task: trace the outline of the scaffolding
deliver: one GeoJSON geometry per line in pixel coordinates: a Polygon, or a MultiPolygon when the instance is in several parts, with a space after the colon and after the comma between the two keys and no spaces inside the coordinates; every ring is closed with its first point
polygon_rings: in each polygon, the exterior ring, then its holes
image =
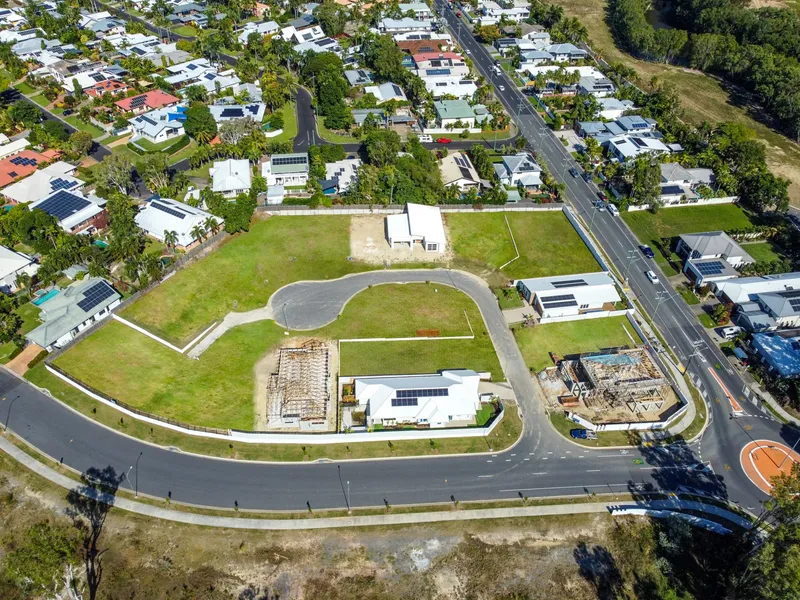
{"type": "Polygon", "coordinates": [[[310,340],[297,347],[280,349],[277,372],[271,374],[267,387],[267,416],[270,425],[298,425],[304,421],[326,421],[330,398],[330,352],[326,344],[317,340],[310,340]]]}
{"type": "Polygon", "coordinates": [[[578,397],[588,409],[598,412],[603,412],[625,407],[635,415],[660,411],[670,393],[670,386],[658,367],[644,348],[618,350],[613,353],[594,353],[581,355],[577,360],[563,360],[559,366],[559,373],[571,394],[578,397]]]}

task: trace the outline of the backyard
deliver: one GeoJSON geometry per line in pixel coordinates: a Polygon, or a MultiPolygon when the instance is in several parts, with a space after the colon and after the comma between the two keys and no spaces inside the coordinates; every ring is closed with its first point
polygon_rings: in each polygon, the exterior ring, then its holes
{"type": "Polygon", "coordinates": [[[736,204],[717,205],[662,209],[655,214],[647,211],[623,212],[621,215],[641,243],[650,245],[656,254],[656,261],[667,275],[673,275],[677,272],[670,267],[666,257],[659,251],[661,238],[674,238],[682,234],[721,230],[725,231],[750,227],[754,224],[749,215],[736,204]]]}
{"type": "MultiPolygon", "coordinates": [[[[39,316],[41,309],[32,303],[27,302],[14,311],[23,319],[23,323],[20,329],[20,333],[24,335],[39,325],[39,316]]],[[[13,342],[7,342],[0,345],[0,363],[5,364],[10,360],[10,356],[17,347],[13,342]]]]}
{"type": "Polygon", "coordinates": [[[731,121],[744,124],[755,131],[759,139],[765,143],[768,165],[777,174],[792,181],[789,190],[792,204],[800,206],[800,147],[785,136],[773,130],[752,117],[746,102],[727,91],[719,80],[696,70],[683,67],[637,60],[617,48],[606,21],[607,0],[555,0],[555,4],[562,6],[568,17],[577,17],[588,30],[590,46],[609,63],[620,62],[636,70],[642,82],[648,82],[654,76],[675,85],[686,115],[693,123],[731,121]]]}
{"type": "MultiPolygon", "coordinates": [[[[140,409],[193,424],[227,428],[252,429],[254,421],[254,366],[259,358],[286,339],[284,329],[269,320],[236,327],[221,337],[196,360],[180,354],[118,322],[111,321],[56,359],[55,364],[91,386],[140,409]]],[[[349,375],[432,372],[442,368],[472,368],[479,371],[491,371],[496,378],[502,378],[500,367],[477,307],[469,297],[455,289],[433,284],[375,286],[360,293],[347,304],[340,318],[320,330],[302,333],[303,338],[337,339],[345,337],[414,337],[419,329],[438,329],[441,335],[470,335],[466,312],[477,337],[473,340],[444,340],[342,344],[341,371],[349,375]]]]}
{"type": "Polygon", "coordinates": [[[549,354],[551,352],[560,357],[613,347],[632,345],[631,337],[637,344],[641,341],[625,316],[612,317],[539,325],[532,327],[519,327],[514,330],[515,337],[528,367],[536,373],[553,364],[549,354]]]}
{"type": "Polygon", "coordinates": [[[446,216],[452,247],[457,258],[463,260],[472,271],[486,271],[486,267],[505,280],[598,271],[600,267],[563,213],[558,212],[489,213],[451,213],[446,216]],[[514,245],[505,219],[506,216],[521,256],[499,272],[498,268],[515,257],[514,245]]]}

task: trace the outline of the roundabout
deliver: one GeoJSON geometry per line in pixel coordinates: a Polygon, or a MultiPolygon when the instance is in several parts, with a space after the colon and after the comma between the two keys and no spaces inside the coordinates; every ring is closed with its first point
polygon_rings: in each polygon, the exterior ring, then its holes
{"type": "Polygon", "coordinates": [[[795,463],[800,463],[800,454],[783,444],[769,440],[755,440],[744,446],[741,452],[740,460],[743,471],[753,484],[766,494],[770,494],[773,487],[772,480],[778,476],[789,474],[795,463]]]}

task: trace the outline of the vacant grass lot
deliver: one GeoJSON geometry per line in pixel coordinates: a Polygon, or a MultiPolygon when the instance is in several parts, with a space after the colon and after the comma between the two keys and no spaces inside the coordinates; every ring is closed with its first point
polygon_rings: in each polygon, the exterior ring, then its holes
{"type": "Polygon", "coordinates": [[[789,191],[793,205],[800,205],[800,146],[751,117],[747,106],[743,105],[740,99],[729,93],[724,85],[717,79],[698,71],[677,66],[640,61],[617,49],[605,19],[607,0],[555,0],[555,4],[562,6],[568,16],[578,17],[588,30],[591,47],[610,63],[618,61],[636,70],[642,82],[646,83],[655,76],[664,81],[673,83],[676,87],[687,119],[693,123],[731,121],[741,123],[754,130],[766,147],[768,164],[775,173],[792,181],[789,191]]]}
{"type": "Polygon", "coordinates": [[[701,206],[663,209],[654,214],[648,211],[625,212],[621,215],[640,241],[651,246],[656,254],[656,262],[669,275],[676,274],[675,270],[670,267],[666,257],[659,250],[659,239],[664,238],[674,238],[682,234],[721,230],[728,230],[748,227],[754,224],[748,214],[735,204],[723,205],[701,206]]]}
{"type": "Polygon", "coordinates": [[[755,243],[750,243],[742,244],[742,248],[754,258],[758,262],[770,262],[780,260],[782,257],[779,249],[770,242],[757,242],[755,243]]]}
{"type": "Polygon", "coordinates": [[[327,216],[305,217],[274,217],[255,222],[248,233],[232,237],[220,248],[191,266],[178,272],[167,281],[123,311],[121,315],[181,346],[215,321],[231,311],[245,311],[266,305],[271,294],[284,285],[298,280],[333,279],[349,273],[366,270],[367,266],[349,260],[349,217],[327,216]]]}
{"type": "MultiPolygon", "coordinates": [[[[194,424],[226,428],[253,429],[253,367],[260,357],[285,339],[284,330],[270,321],[240,326],[223,335],[197,361],[179,354],[122,324],[112,321],[78,344],[55,361],[57,366],[103,392],[143,410],[194,424]]],[[[465,309],[476,333],[476,340],[446,340],[410,342],[354,343],[343,345],[342,372],[350,375],[367,374],[430,372],[442,368],[468,368],[491,371],[496,378],[503,376],[477,307],[469,297],[456,289],[430,284],[376,286],[360,293],[347,304],[340,318],[329,326],[314,332],[303,332],[302,337],[337,339],[344,337],[414,337],[418,329],[440,328],[442,335],[465,335],[470,333],[464,313],[465,309]]]]}
{"type": "Polygon", "coordinates": [[[639,344],[639,338],[625,316],[555,323],[515,329],[514,334],[527,365],[534,371],[538,372],[553,364],[549,354],[551,352],[561,357],[569,355],[598,350],[605,348],[632,345],[631,337],[639,344]]]}
{"type": "MultiPolygon", "coordinates": [[[[598,271],[599,265],[562,212],[525,213],[507,213],[509,223],[521,256],[499,272],[507,279],[513,279],[598,271]]],[[[452,246],[457,258],[463,260],[474,270],[479,271],[487,265],[494,271],[515,256],[514,246],[503,213],[451,213],[446,216],[452,246]]]]}

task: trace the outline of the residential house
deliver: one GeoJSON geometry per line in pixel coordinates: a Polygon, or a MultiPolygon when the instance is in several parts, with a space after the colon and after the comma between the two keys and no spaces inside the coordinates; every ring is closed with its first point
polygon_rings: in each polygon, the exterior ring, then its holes
{"type": "Polygon", "coordinates": [[[601,119],[608,120],[614,120],[620,117],[627,111],[633,110],[636,108],[631,100],[620,100],[613,98],[606,97],[604,98],[599,98],[598,101],[600,108],[598,115],[601,119]]]}
{"type": "Polygon", "coordinates": [[[723,231],[710,232],[680,235],[676,249],[676,253],[682,257],[685,262],[683,270],[698,286],[734,278],[738,275],[734,268],[753,263],[754,259],[723,231]]]}
{"type": "MultiPolygon", "coordinates": [[[[520,50],[520,69],[525,70],[542,65],[551,64],[554,60],[553,55],[546,51],[547,50],[531,48],[532,49],[520,50]]],[[[514,44],[514,47],[519,47],[518,44],[514,44]]]]}
{"type": "MultiPolygon", "coordinates": [[[[2,134],[2,142],[0,142],[0,160],[3,160],[11,156],[17,155],[26,150],[31,145],[26,138],[20,138],[14,141],[10,141],[8,137],[2,134]]],[[[32,155],[27,155],[32,158],[39,158],[32,155]]]]}
{"type": "Polygon", "coordinates": [[[800,335],[796,331],[784,333],[757,333],[753,335],[750,343],[753,350],[775,376],[780,378],[793,379],[800,377],[800,335]]]}
{"type": "Polygon", "coordinates": [[[0,11],[0,26],[7,28],[17,28],[22,26],[27,23],[26,18],[11,8],[2,8],[0,11]]]}
{"type": "Polygon", "coordinates": [[[397,85],[391,82],[387,82],[382,84],[373,86],[366,86],[364,89],[365,94],[373,94],[377,100],[378,105],[391,100],[398,101],[407,101],[407,98],[403,90],[397,85]]]}
{"type": "Polygon", "coordinates": [[[216,193],[220,193],[226,198],[234,198],[242,193],[246,193],[250,190],[252,178],[252,170],[249,161],[245,159],[229,159],[219,162],[214,162],[213,167],[209,170],[209,174],[212,179],[212,190],[216,193]]]}
{"type": "MultiPolygon", "coordinates": [[[[435,39],[415,39],[411,40],[397,41],[396,44],[402,51],[410,56],[420,53],[443,52],[448,51],[452,48],[449,39],[439,39],[437,36],[435,39]]],[[[427,38],[431,36],[425,36],[427,38]]]]}
{"type": "Polygon", "coordinates": [[[437,374],[364,377],[358,377],[354,379],[355,396],[359,406],[365,412],[366,422],[369,427],[377,426],[390,427],[405,425],[414,425],[427,428],[439,428],[474,425],[477,412],[480,408],[479,384],[481,376],[473,370],[459,369],[455,370],[444,370],[437,374]]]}
{"type": "Polygon", "coordinates": [[[23,274],[32,277],[37,273],[39,265],[35,262],[33,258],[26,254],[18,252],[4,246],[0,246],[0,292],[7,294],[13,294],[18,291],[20,287],[17,282],[19,277],[23,274]]]}
{"type": "Polygon", "coordinates": [[[177,237],[176,248],[180,250],[188,250],[201,242],[195,236],[195,228],[199,227],[204,233],[208,233],[212,221],[221,225],[220,219],[205,211],[171,199],[156,198],[149,201],[145,206],[135,217],[136,223],[146,234],[158,240],[163,242],[167,231],[175,233],[177,237]]]}
{"type": "Polygon", "coordinates": [[[713,170],[701,168],[692,169],[684,167],[678,163],[663,163],[660,165],[661,171],[660,201],[665,205],[697,202],[701,197],[701,186],[711,186],[714,180],[713,170]]]}
{"type": "Polygon", "coordinates": [[[274,186],[278,185],[296,187],[305,186],[308,181],[309,175],[309,161],[307,153],[294,153],[290,154],[274,154],[262,164],[262,176],[266,179],[268,186],[274,186]]]}
{"type": "Polygon", "coordinates": [[[398,44],[405,42],[419,42],[423,41],[429,43],[446,46],[451,49],[453,42],[451,34],[429,31],[407,31],[407,32],[392,33],[392,39],[398,44]]]}
{"type": "Polygon", "coordinates": [[[0,192],[10,204],[25,204],[37,201],[59,190],[78,191],[84,186],[85,182],[73,176],[77,168],[73,165],[62,161],[58,161],[36,171],[29,176],[3,188],[0,192]]]}
{"type": "Polygon", "coordinates": [[[455,77],[423,77],[423,82],[426,88],[432,95],[434,99],[439,99],[444,96],[451,96],[461,99],[472,99],[478,88],[474,80],[455,77]]]}
{"type": "Polygon", "coordinates": [[[167,107],[176,106],[180,99],[161,90],[156,89],[139,95],[126,98],[113,102],[117,109],[123,112],[131,112],[135,115],[167,107]]]}
{"type": "Polygon", "coordinates": [[[246,23],[243,29],[240,33],[238,37],[239,42],[243,44],[247,44],[249,37],[253,33],[255,33],[262,38],[265,36],[277,34],[280,30],[280,26],[274,21],[266,21],[268,22],[251,23],[246,23]]]}
{"type": "Polygon", "coordinates": [[[101,278],[89,277],[72,284],[42,304],[39,318],[43,320],[42,324],[26,334],[27,340],[49,351],[62,347],[74,339],[80,332],[111,315],[112,310],[120,304],[121,296],[107,280],[101,278]]]}
{"type": "Polygon", "coordinates": [[[526,152],[520,152],[514,155],[506,155],[502,157],[502,162],[494,164],[495,171],[501,184],[505,186],[516,187],[521,187],[529,191],[533,191],[538,190],[542,183],[541,175],[542,169],[536,162],[531,154],[526,152]]]}
{"type": "Polygon", "coordinates": [[[93,98],[100,98],[105,94],[109,94],[112,96],[120,96],[126,94],[131,88],[128,84],[122,81],[111,79],[98,83],[83,90],[84,93],[93,98]]]}
{"type": "Polygon", "coordinates": [[[553,44],[545,48],[553,56],[553,60],[558,63],[565,62],[571,62],[584,59],[588,57],[588,52],[570,43],[562,43],[558,44],[553,44]]]}
{"type": "Polygon", "coordinates": [[[41,153],[30,150],[24,150],[14,154],[11,156],[0,160],[0,187],[4,187],[33,173],[43,164],[52,161],[59,156],[59,152],[54,150],[47,150],[41,153]]]}
{"type": "Polygon", "coordinates": [[[209,105],[209,109],[213,117],[218,124],[230,120],[245,118],[250,118],[259,124],[263,121],[266,109],[266,105],[259,102],[255,102],[244,105],[217,104],[209,105]]]}
{"type": "Polygon", "coordinates": [[[467,77],[470,73],[469,67],[466,63],[461,55],[453,52],[432,52],[428,53],[419,53],[412,56],[417,69],[417,74],[421,77],[434,77],[438,76],[447,77],[467,77]]]}
{"type": "Polygon", "coordinates": [[[423,2],[414,2],[412,3],[401,3],[398,5],[399,11],[405,15],[410,12],[414,13],[414,19],[432,19],[435,15],[429,5],[423,2]]]}
{"type": "Polygon", "coordinates": [[[143,138],[153,143],[158,143],[183,136],[185,132],[183,124],[185,117],[185,107],[170,107],[149,112],[128,120],[136,136],[143,138]]]}
{"type": "Polygon", "coordinates": [[[528,303],[537,310],[543,319],[571,317],[578,317],[594,312],[615,310],[615,306],[621,299],[613,278],[609,273],[604,271],[584,274],[522,279],[515,281],[515,285],[528,303]]]}
{"type": "Polygon", "coordinates": [[[356,69],[354,70],[346,70],[344,74],[351,87],[360,86],[364,86],[372,84],[374,81],[374,76],[372,71],[368,69],[356,69]]]}
{"type": "Polygon", "coordinates": [[[387,123],[386,115],[384,110],[375,108],[376,109],[351,109],[351,113],[354,119],[354,123],[356,127],[362,127],[367,120],[370,119],[381,127],[385,127],[387,123]]]}
{"type": "Polygon", "coordinates": [[[342,160],[326,163],[326,179],[335,183],[335,191],[340,194],[346,192],[354,181],[357,179],[357,173],[362,164],[361,158],[350,158],[342,160]]]}
{"type": "Polygon", "coordinates": [[[119,19],[111,18],[104,18],[92,22],[85,28],[93,32],[98,39],[102,39],[108,35],[121,33],[125,31],[125,22],[119,19]]]}
{"type": "Polygon", "coordinates": [[[400,19],[384,18],[378,23],[378,28],[381,33],[387,33],[391,34],[415,32],[428,32],[433,30],[433,22],[428,19],[418,20],[406,17],[400,19]]]}
{"type": "Polygon", "coordinates": [[[471,188],[479,189],[481,185],[481,180],[468,155],[464,152],[453,152],[441,159],[440,167],[442,182],[446,188],[452,185],[457,186],[460,191],[464,192],[471,188]]]}
{"type": "Polygon", "coordinates": [[[652,137],[623,135],[610,138],[604,145],[607,147],[609,156],[621,162],[625,162],[636,159],[640,156],[649,154],[654,155],[669,153],[671,151],[669,147],[660,140],[652,137]]]}
{"type": "Polygon", "coordinates": [[[446,248],[446,238],[440,208],[436,206],[430,206],[408,203],[405,208],[405,213],[388,215],[386,219],[387,238],[391,248],[395,248],[399,244],[407,245],[411,249],[418,244],[425,252],[444,252],[446,248]]]}
{"type": "Polygon", "coordinates": [[[293,50],[297,53],[302,55],[308,52],[322,53],[329,52],[342,56],[343,50],[339,44],[335,39],[328,37],[322,37],[324,38],[303,42],[298,44],[293,47],[293,50]]]}
{"type": "Polygon", "coordinates": [[[79,191],[62,190],[55,191],[43,198],[30,204],[28,208],[32,210],[37,208],[55,217],[59,225],[65,232],[73,234],[82,233],[89,234],[94,233],[106,227],[108,223],[108,214],[105,208],[106,200],[97,196],[92,192],[86,195],[79,191]]]}
{"type": "Polygon", "coordinates": [[[480,22],[481,25],[490,25],[499,23],[503,19],[514,22],[520,22],[530,18],[530,9],[526,6],[515,6],[508,8],[504,7],[492,0],[481,0],[478,11],[481,13],[480,22]]]}
{"type": "Polygon", "coordinates": [[[434,102],[434,107],[436,115],[436,122],[438,127],[445,128],[449,126],[467,128],[471,128],[475,127],[476,117],[474,110],[466,100],[440,100],[434,102]]]}
{"type": "Polygon", "coordinates": [[[584,95],[590,95],[596,98],[604,98],[613,94],[616,90],[616,86],[607,78],[600,78],[582,77],[578,84],[578,93],[584,95]]]}
{"type": "Polygon", "coordinates": [[[800,290],[800,271],[781,274],[749,277],[742,277],[713,284],[711,288],[721,301],[736,304],[745,304],[749,302],[755,302],[760,294],[783,291],[800,290]]]}

